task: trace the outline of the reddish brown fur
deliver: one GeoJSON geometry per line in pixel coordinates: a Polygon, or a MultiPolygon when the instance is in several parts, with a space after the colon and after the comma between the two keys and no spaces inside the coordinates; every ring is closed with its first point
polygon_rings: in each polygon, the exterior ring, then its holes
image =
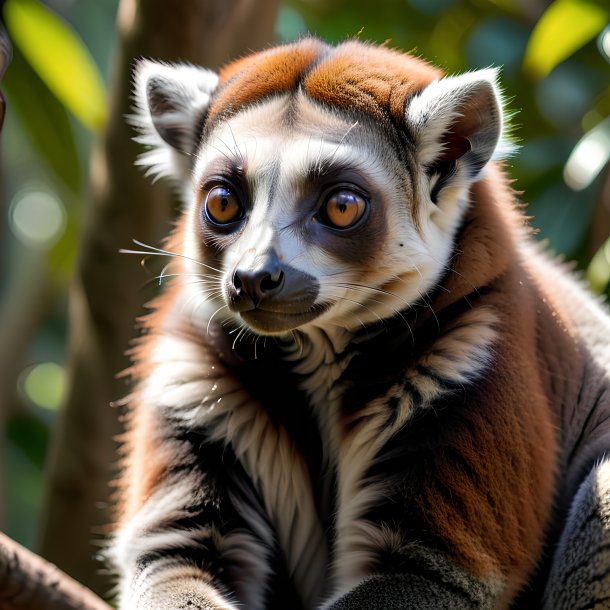
{"type": "MultiPolygon", "coordinates": [[[[130,398],[130,411],[125,423],[126,429],[123,440],[121,467],[122,471],[117,487],[116,521],[119,526],[130,521],[166,476],[173,456],[168,455],[166,446],[159,437],[158,423],[154,412],[143,407],[137,390],[130,398]]],[[[154,367],[152,356],[158,337],[168,325],[178,321],[171,316],[178,290],[176,286],[169,282],[164,292],[149,305],[151,312],[140,320],[143,334],[130,351],[134,364],[127,372],[135,382],[141,382],[152,374],[154,367]]],[[[171,252],[181,252],[186,217],[182,217],[165,245],[166,249],[171,252]]],[[[181,257],[176,257],[171,260],[171,269],[168,273],[184,273],[181,257]]]]}
{"type": "Polygon", "coordinates": [[[422,60],[385,48],[375,47],[356,41],[349,41],[332,48],[315,39],[306,38],[301,41],[240,59],[226,66],[220,73],[220,87],[211,104],[209,116],[212,121],[229,116],[248,105],[255,103],[271,95],[294,91],[300,86],[314,99],[322,103],[361,112],[378,121],[389,117],[396,122],[403,122],[406,100],[415,92],[443,74],[422,60]]]}
{"type": "Polygon", "coordinates": [[[504,599],[509,600],[524,586],[540,558],[544,535],[551,517],[557,466],[559,416],[549,402],[548,375],[539,365],[541,333],[548,333],[555,341],[554,352],[578,368],[581,360],[570,333],[561,332],[570,325],[556,310],[553,314],[544,303],[549,295],[536,289],[536,278],[530,276],[525,262],[520,259],[515,239],[526,230],[524,217],[518,209],[506,178],[497,167],[491,167],[487,178],[472,188],[472,204],[457,242],[452,268],[429,311],[418,317],[418,324],[464,298],[472,298],[473,307],[483,306],[499,316],[497,327],[499,337],[494,346],[495,359],[493,367],[479,383],[480,391],[470,396],[464,409],[455,404],[456,415],[439,420],[437,445],[433,454],[425,455],[422,478],[413,484],[418,490],[415,500],[431,531],[445,542],[448,555],[469,572],[485,578],[504,573],[509,579],[504,599]],[[491,287],[490,293],[477,296],[477,288],[491,287]]]}
{"type": "Polygon", "coordinates": [[[306,70],[329,48],[318,40],[308,38],[292,45],[275,48],[265,52],[248,56],[226,66],[219,74],[220,87],[212,102],[209,112],[210,122],[231,115],[248,105],[259,101],[272,94],[281,94],[295,89],[306,70]]]}
{"type": "Polygon", "coordinates": [[[440,76],[441,72],[423,61],[385,48],[373,47],[354,41],[349,41],[337,47],[332,54],[314,67],[304,79],[304,88],[311,97],[323,103],[359,111],[381,122],[389,114],[392,120],[402,124],[404,120],[405,105],[409,96],[440,76]]]}
{"type": "Polygon", "coordinates": [[[538,366],[538,304],[543,296],[531,291],[532,282],[518,259],[513,238],[524,221],[516,210],[505,178],[498,171],[492,171],[487,179],[475,185],[472,192],[474,202],[457,245],[458,254],[446,283],[447,291],[441,291],[433,307],[438,310],[473,292],[475,287],[492,285],[492,292],[481,299],[501,317],[497,329],[500,335],[494,350],[496,357],[493,368],[486,377],[476,403],[461,411],[461,417],[450,430],[439,431],[444,439],[431,470],[434,474],[424,487],[419,502],[423,514],[431,514],[430,527],[447,542],[453,560],[475,574],[488,575],[496,569],[511,575],[507,596],[517,592],[526,582],[540,555],[543,537],[553,501],[557,447],[556,427],[538,366]]]}
{"type": "MultiPolygon", "coordinates": [[[[506,328],[496,346],[496,360],[477,402],[473,402],[450,431],[445,431],[444,450],[439,451],[433,468],[434,476],[424,490],[419,500],[423,513],[432,515],[430,526],[451,545],[449,551],[454,560],[473,573],[484,575],[502,568],[511,576],[513,592],[523,585],[539,557],[545,525],[550,515],[557,441],[549,415],[549,406],[542,392],[542,383],[534,364],[536,359],[534,307],[523,313],[524,300],[534,305],[530,295],[521,295],[520,307],[516,308],[517,289],[514,297],[508,298],[502,293],[488,300],[501,315],[501,324],[506,328]],[[461,460],[454,460],[456,453],[461,460]]],[[[519,274],[511,270],[500,283],[511,288],[517,288],[519,274]]]]}
{"type": "MultiPolygon", "coordinates": [[[[117,516],[119,523],[126,522],[133,518],[138,511],[164,479],[172,458],[167,452],[167,446],[160,442],[158,436],[158,425],[155,413],[151,410],[140,408],[132,410],[128,423],[129,432],[125,439],[126,443],[123,449],[128,457],[123,465],[125,472],[120,481],[120,503],[117,516]]],[[[136,396],[133,402],[137,402],[136,396]]]]}

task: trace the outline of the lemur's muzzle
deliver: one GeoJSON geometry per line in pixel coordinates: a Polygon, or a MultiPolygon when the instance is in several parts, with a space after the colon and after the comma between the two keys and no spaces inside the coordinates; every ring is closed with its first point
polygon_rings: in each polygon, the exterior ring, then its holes
{"type": "Polygon", "coordinates": [[[295,328],[313,319],[326,309],[327,305],[315,304],[319,291],[319,284],[315,277],[281,262],[274,248],[253,255],[251,251],[240,260],[226,286],[227,305],[234,312],[240,314],[242,319],[255,330],[266,332],[281,332],[295,328]]]}

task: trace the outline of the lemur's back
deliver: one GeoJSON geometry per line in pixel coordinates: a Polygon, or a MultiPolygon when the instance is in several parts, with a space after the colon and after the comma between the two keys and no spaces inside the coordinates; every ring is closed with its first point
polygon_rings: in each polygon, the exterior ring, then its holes
{"type": "Polygon", "coordinates": [[[137,76],[138,115],[134,118],[150,151],[142,160],[155,173],[172,176],[183,189],[186,207],[168,243],[171,281],[145,324],[146,334],[134,352],[136,388],[132,401],[114,561],[121,575],[120,608],[315,608],[334,610],[365,608],[507,608],[517,603],[562,609],[605,607],[609,598],[610,482],[606,471],[610,323],[606,312],[565,272],[535,249],[498,162],[505,148],[501,107],[493,70],[446,78],[420,59],[353,41],[331,48],[312,38],[240,59],[217,75],[197,68],[142,63],[137,76]]]}

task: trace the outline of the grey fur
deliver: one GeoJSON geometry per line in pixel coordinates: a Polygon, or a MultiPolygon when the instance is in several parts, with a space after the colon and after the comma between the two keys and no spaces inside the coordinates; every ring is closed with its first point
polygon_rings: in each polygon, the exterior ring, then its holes
{"type": "Polygon", "coordinates": [[[592,469],[581,485],[571,507],[566,526],[559,541],[554,557],[545,595],[544,610],[602,610],[610,608],[610,460],[604,459],[592,469]]]}
{"type": "Polygon", "coordinates": [[[416,608],[420,610],[482,610],[494,608],[493,603],[486,586],[474,579],[469,579],[468,588],[462,588],[449,581],[444,581],[435,574],[433,578],[403,574],[388,576],[375,576],[368,578],[330,606],[327,610],[369,610],[373,609],[394,610],[404,610],[408,608],[416,608]]]}

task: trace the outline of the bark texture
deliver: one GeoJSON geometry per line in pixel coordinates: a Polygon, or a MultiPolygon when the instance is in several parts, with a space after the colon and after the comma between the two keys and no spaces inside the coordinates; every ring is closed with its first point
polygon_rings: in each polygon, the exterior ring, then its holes
{"type": "Polygon", "coordinates": [[[111,85],[108,122],[91,161],[90,197],[70,299],[69,379],[67,395],[50,456],[42,530],[41,553],[75,578],[102,595],[110,589],[109,578],[93,558],[101,545],[111,518],[109,507],[109,487],[116,461],[116,437],[121,431],[120,408],[110,408],[110,403],[129,393],[125,381],[115,376],[129,364],[124,353],[134,335],[134,321],[151,295],[154,281],[148,283],[137,258],[119,254],[119,249],[132,247],[132,238],[157,246],[168,229],[173,211],[167,191],[162,184],[152,185],[133,164],[140,149],[132,140],[134,134],[124,120],[131,107],[131,72],[135,57],[147,57],[172,61],[187,61],[214,68],[234,57],[264,46],[273,40],[278,0],[184,0],[176,3],[165,0],[121,0],[118,17],[119,43],[111,85]]]}
{"type": "Polygon", "coordinates": [[[93,593],[63,573],[54,565],[45,561],[0,533],[0,609],[5,610],[111,610],[110,606],[93,593]]]}

